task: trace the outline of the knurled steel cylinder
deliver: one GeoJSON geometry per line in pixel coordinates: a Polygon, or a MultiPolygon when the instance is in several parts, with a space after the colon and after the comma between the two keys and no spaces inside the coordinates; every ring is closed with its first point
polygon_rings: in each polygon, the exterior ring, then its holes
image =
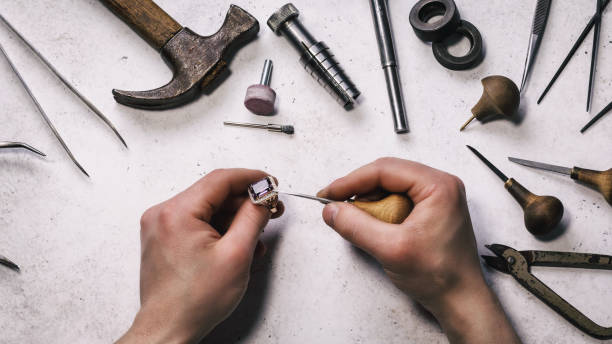
{"type": "Polygon", "coordinates": [[[281,34],[287,38],[298,51],[301,55],[300,62],[308,73],[321,85],[342,105],[346,108],[350,108],[361,93],[342,68],[327,45],[323,42],[316,40],[300,22],[297,18],[299,16],[299,12],[293,4],[290,3],[283,6],[268,19],[268,25],[276,34],[281,34]]]}

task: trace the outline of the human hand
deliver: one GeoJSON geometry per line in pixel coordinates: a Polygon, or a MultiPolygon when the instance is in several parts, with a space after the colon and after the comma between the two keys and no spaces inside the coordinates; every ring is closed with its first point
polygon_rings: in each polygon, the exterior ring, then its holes
{"type": "Polygon", "coordinates": [[[322,213],[325,222],[347,240],[367,252],[379,261],[392,282],[400,289],[418,301],[437,318],[452,342],[489,343],[510,343],[519,342],[496,298],[486,284],[481,270],[463,184],[459,178],[414,162],[391,158],[383,158],[361,168],[334,182],[319,192],[316,196],[341,201],[354,196],[367,195],[381,190],[406,194],[414,203],[414,210],[402,224],[396,225],[381,222],[350,204],[338,202],[326,205],[322,213]]]}
{"type": "MultiPolygon", "coordinates": [[[[214,170],[186,190],[169,200],[147,210],[141,218],[141,235],[142,255],[140,283],[141,307],[130,329],[117,343],[196,343],[232,312],[243,297],[248,283],[251,262],[256,251],[262,254],[265,248],[258,240],[259,235],[270,217],[268,209],[254,205],[249,199],[246,191],[249,184],[265,178],[266,174],[260,171],[239,169],[214,170]]],[[[283,207],[280,201],[274,218],[282,215],[283,207]]]]}

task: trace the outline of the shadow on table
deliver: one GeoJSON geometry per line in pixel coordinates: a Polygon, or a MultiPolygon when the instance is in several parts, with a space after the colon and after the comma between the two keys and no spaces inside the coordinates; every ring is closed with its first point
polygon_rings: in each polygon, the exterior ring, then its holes
{"type": "Polygon", "coordinates": [[[262,324],[262,310],[269,292],[269,287],[270,275],[273,266],[272,264],[280,238],[277,230],[264,241],[267,248],[266,255],[262,258],[253,262],[252,270],[248,288],[241,302],[231,316],[215,328],[201,343],[212,344],[221,343],[226,344],[240,342],[251,333],[251,331],[255,330],[258,323],[262,324]]]}
{"type": "MultiPolygon", "coordinates": [[[[379,262],[367,253],[359,248],[352,246],[353,254],[367,264],[370,271],[375,271],[379,278],[389,280],[389,277],[387,276],[379,262]]],[[[413,306],[419,316],[429,322],[434,326],[439,327],[438,323],[436,319],[428,310],[408,296],[406,295],[405,297],[413,306]]]]}

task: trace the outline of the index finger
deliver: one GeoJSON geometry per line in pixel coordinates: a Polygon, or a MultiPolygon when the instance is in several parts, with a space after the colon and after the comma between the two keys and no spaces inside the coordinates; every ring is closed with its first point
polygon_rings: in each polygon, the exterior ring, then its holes
{"type": "Polygon", "coordinates": [[[415,162],[396,158],[383,158],[360,168],[352,172],[346,176],[338,179],[319,192],[316,196],[337,200],[345,200],[353,196],[368,193],[379,188],[394,193],[405,193],[416,204],[427,198],[431,193],[435,185],[443,182],[446,175],[444,172],[435,169],[415,162]]]}
{"type": "Polygon", "coordinates": [[[210,221],[212,217],[229,197],[243,195],[247,194],[247,189],[249,185],[262,179],[268,175],[265,172],[257,170],[243,169],[218,169],[208,174],[187,189],[176,196],[175,201],[180,203],[195,216],[206,222],[210,221]]]}

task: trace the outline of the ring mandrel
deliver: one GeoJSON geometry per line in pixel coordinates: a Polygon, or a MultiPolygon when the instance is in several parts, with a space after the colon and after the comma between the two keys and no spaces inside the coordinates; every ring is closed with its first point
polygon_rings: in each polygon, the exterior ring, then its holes
{"type": "Polygon", "coordinates": [[[301,23],[298,19],[299,13],[298,9],[289,2],[269,17],[267,24],[274,33],[285,36],[301,55],[300,62],[311,76],[322,86],[346,109],[352,108],[360,92],[342,68],[327,45],[321,41],[317,41],[301,23]]]}
{"type": "Polygon", "coordinates": [[[265,60],[264,66],[259,84],[252,85],[247,88],[244,104],[248,110],[257,115],[272,115],[274,111],[274,106],[276,97],[276,93],[270,86],[272,70],[273,70],[273,64],[271,60],[265,60]]]}

